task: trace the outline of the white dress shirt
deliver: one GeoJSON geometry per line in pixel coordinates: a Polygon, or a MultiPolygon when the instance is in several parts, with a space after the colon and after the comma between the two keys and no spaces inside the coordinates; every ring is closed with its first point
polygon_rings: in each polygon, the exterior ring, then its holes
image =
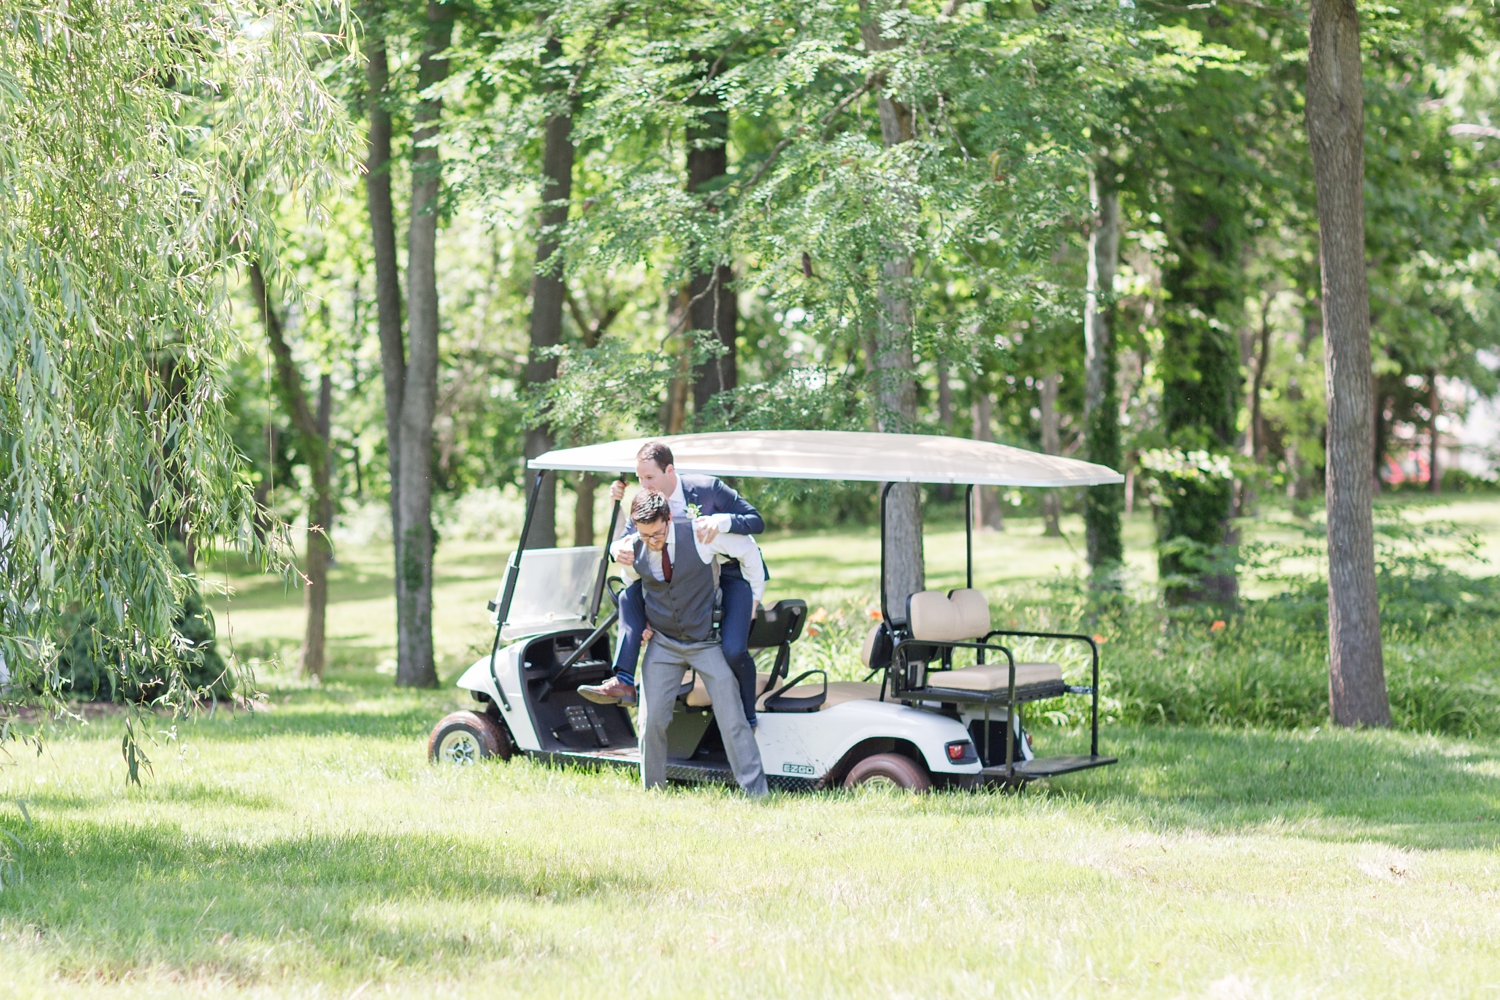
{"type": "MultiPolygon", "coordinates": [[[[704,543],[694,531],[693,536],[698,555],[704,563],[715,562],[721,564],[735,559],[739,562],[742,574],[751,587],[754,601],[761,602],[766,582],[765,568],[758,547],[750,536],[733,534],[722,530],[712,541],[704,543]]],[[[653,550],[648,544],[645,548],[649,571],[655,579],[663,579],[661,551],[653,550]]],[[[666,551],[674,566],[678,563],[676,547],[676,516],[675,512],[667,538],[666,551]]],[[[614,543],[613,550],[615,555],[633,548],[637,535],[627,533],[614,543]]],[[[628,584],[640,578],[639,564],[630,566],[620,565],[622,579],[628,584]]],[[[721,517],[728,521],[729,514],[708,516],[702,520],[714,521],[721,517]]],[[[680,485],[676,496],[681,497],[680,485]]]]}

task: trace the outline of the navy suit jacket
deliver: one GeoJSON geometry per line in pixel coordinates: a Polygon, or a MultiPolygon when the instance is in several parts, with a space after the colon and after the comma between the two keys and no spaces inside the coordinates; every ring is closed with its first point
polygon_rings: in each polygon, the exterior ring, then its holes
{"type": "MultiPolygon", "coordinates": [[[[687,505],[697,505],[703,515],[726,513],[730,515],[731,523],[729,531],[736,534],[753,535],[763,532],[765,525],[762,517],[757,510],[733,489],[714,476],[678,474],[685,501],[687,505]]],[[[739,575],[739,565],[736,561],[724,564],[723,570],[730,575],[739,575]]],[[[626,534],[635,531],[634,524],[627,522],[626,534]]]]}
{"type": "Polygon", "coordinates": [[[730,533],[749,535],[759,534],[764,531],[764,521],[758,511],[734,490],[716,477],[695,475],[678,475],[687,505],[698,505],[703,515],[727,513],[731,516],[730,533]]]}

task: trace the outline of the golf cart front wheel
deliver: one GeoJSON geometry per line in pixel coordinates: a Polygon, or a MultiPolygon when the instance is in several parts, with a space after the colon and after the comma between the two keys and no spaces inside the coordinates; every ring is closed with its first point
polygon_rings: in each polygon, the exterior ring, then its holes
{"type": "Polygon", "coordinates": [[[429,757],[432,762],[452,766],[469,766],[489,757],[508,757],[509,743],[508,736],[494,720],[471,711],[459,711],[450,714],[439,721],[432,730],[429,740],[429,757]]]}
{"type": "Polygon", "coordinates": [[[861,787],[891,787],[924,794],[931,789],[931,779],[924,767],[905,756],[895,753],[883,753],[864,758],[852,767],[844,782],[846,790],[861,787]]]}

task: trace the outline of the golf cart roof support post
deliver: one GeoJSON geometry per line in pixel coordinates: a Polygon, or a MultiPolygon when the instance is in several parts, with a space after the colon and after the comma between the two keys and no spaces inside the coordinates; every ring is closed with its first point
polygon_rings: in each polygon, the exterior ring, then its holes
{"type": "Polygon", "coordinates": [[[888,626],[891,618],[888,608],[887,591],[887,518],[888,496],[895,482],[886,482],[882,488],[880,498],[880,528],[881,532],[880,545],[881,558],[880,587],[880,603],[882,619],[888,626]]]}
{"type": "Polygon", "coordinates": [[[967,589],[973,589],[973,509],[974,485],[970,484],[966,487],[965,502],[966,555],[966,585],[967,589]]]}
{"type": "MultiPolygon", "coordinates": [[[[608,570],[607,569],[610,558],[610,548],[613,542],[621,511],[621,502],[616,500],[613,504],[609,528],[605,538],[601,560],[590,604],[589,619],[591,623],[597,623],[598,613],[600,608],[608,570]]],[[[619,481],[624,484],[626,475],[623,471],[619,475],[619,481]]]]}
{"type": "Polygon", "coordinates": [[[1098,711],[1099,689],[1099,652],[1097,642],[1091,638],[1089,642],[1092,651],[1091,712],[1091,756],[1095,757],[1099,756],[1098,743],[1098,711]]]}

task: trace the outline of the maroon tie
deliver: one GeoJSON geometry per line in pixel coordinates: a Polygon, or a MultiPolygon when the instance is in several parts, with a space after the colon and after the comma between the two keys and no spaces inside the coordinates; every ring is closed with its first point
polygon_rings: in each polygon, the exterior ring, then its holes
{"type": "Polygon", "coordinates": [[[670,583],[672,579],[672,565],[670,559],[668,546],[664,546],[662,550],[662,566],[664,582],[670,583]]]}

